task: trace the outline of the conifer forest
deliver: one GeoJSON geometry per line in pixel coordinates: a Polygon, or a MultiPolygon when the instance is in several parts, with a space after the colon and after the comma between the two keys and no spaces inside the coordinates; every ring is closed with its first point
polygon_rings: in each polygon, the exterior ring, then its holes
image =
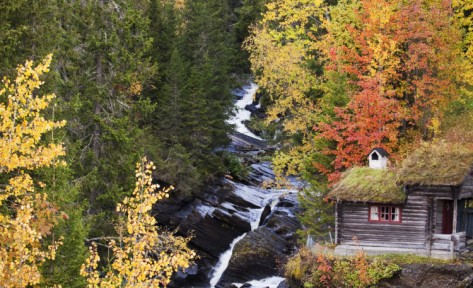
{"type": "MultiPolygon", "coordinates": [[[[463,189],[473,175],[473,0],[0,0],[0,245],[0,287],[171,287],[197,288],[398,287],[469,287],[473,282],[468,242],[473,236],[473,193],[463,189]],[[412,255],[372,257],[362,252],[350,257],[337,257],[336,244],[343,244],[344,227],[340,221],[341,197],[337,191],[344,191],[343,202],[354,202],[363,190],[363,204],[374,202],[407,211],[399,227],[408,222],[409,187],[436,186],[453,186],[455,206],[462,205],[453,223],[465,232],[465,246],[454,259],[441,260],[412,255]],[[390,157],[383,173],[363,168],[375,147],[390,157]],[[420,276],[424,286],[412,286],[408,280],[420,276]],[[437,265],[436,275],[426,265],[437,265]],[[394,198],[404,203],[391,206],[394,198]],[[416,277],[405,271],[420,271],[416,277]]],[[[427,234],[446,218],[425,221],[427,234]]],[[[425,217],[442,213],[432,203],[425,217]]],[[[429,252],[436,237],[431,235],[425,243],[429,252]]],[[[431,195],[427,203],[446,201],[431,195]]],[[[358,245],[364,245],[364,234],[360,232],[358,245]]],[[[389,222],[399,215],[392,209],[389,222]]]]}

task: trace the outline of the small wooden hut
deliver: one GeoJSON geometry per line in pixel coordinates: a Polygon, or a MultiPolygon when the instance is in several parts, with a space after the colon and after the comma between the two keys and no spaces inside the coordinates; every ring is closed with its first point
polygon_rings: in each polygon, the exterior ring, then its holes
{"type": "MultiPolygon", "coordinates": [[[[440,142],[435,144],[423,145],[408,157],[399,170],[381,169],[374,169],[367,167],[355,167],[345,173],[329,194],[332,199],[336,200],[336,230],[337,254],[350,255],[361,249],[370,254],[403,253],[411,253],[442,258],[453,257],[454,253],[463,250],[466,245],[466,238],[473,236],[473,212],[470,207],[470,202],[473,198],[473,151],[457,144],[440,142]]],[[[372,158],[375,149],[368,155],[372,158]]]]}

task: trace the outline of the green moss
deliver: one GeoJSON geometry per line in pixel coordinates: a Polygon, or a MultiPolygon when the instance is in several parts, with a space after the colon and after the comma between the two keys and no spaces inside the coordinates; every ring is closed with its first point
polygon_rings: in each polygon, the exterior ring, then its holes
{"type": "Polygon", "coordinates": [[[384,254],[386,255],[382,255],[369,257],[371,259],[378,259],[390,262],[398,265],[409,264],[452,264],[454,260],[448,260],[431,258],[417,255],[409,254],[384,254]]]}
{"type": "Polygon", "coordinates": [[[469,171],[471,170],[473,162],[473,150],[462,144],[440,141],[433,143],[424,143],[403,161],[402,166],[398,173],[397,179],[398,183],[406,185],[429,185],[433,186],[438,185],[460,185],[469,171]]]}
{"type": "Polygon", "coordinates": [[[406,196],[401,187],[396,184],[396,176],[394,172],[390,170],[380,169],[374,169],[367,167],[354,167],[343,174],[341,180],[336,184],[328,195],[330,198],[334,198],[338,201],[370,202],[383,203],[401,203],[405,201],[406,196]]]}

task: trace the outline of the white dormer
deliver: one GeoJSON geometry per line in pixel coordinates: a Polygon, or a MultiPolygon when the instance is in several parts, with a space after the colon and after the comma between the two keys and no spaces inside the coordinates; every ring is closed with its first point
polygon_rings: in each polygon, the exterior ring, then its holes
{"type": "Polygon", "coordinates": [[[385,169],[387,168],[388,158],[389,155],[387,151],[382,148],[375,148],[369,153],[368,157],[369,163],[369,167],[375,169],[385,169]]]}

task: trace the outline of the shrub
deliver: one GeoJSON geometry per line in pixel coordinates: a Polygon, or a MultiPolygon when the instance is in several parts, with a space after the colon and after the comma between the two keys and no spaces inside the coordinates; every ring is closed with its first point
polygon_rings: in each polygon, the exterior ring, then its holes
{"type": "Polygon", "coordinates": [[[310,288],[323,287],[351,287],[358,288],[369,287],[376,284],[382,279],[389,278],[393,276],[400,268],[399,266],[379,258],[368,259],[363,252],[359,252],[356,256],[343,258],[341,257],[336,257],[330,253],[320,252],[315,253],[303,247],[294,257],[292,257],[285,266],[285,275],[291,285],[298,287],[310,288]]]}
{"type": "Polygon", "coordinates": [[[228,173],[234,178],[238,180],[244,180],[248,175],[248,169],[235,154],[225,153],[223,155],[223,161],[225,166],[228,170],[228,173]]]}

